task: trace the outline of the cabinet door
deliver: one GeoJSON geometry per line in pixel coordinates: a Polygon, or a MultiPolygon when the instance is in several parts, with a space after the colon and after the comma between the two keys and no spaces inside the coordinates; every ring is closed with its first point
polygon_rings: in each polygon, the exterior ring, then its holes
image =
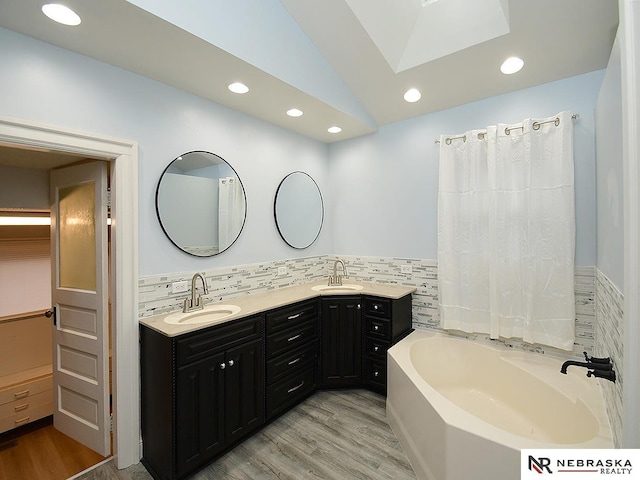
{"type": "Polygon", "coordinates": [[[225,374],[226,368],[221,368],[225,361],[225,353],[219,353],[198,362],[179,368],[177,372],[176,401],[175,407],[176,417],[176,477],[181,477],[204,464],[218,453],[225,447],[224,434],[225,374]]]}
{"type": "Polygon", "coordinates": [[[263,358],[263,345],[261,339],[226,350],[225,384],[226,392],[225,398],[226,406],[224,418],[225,424],[225,440],[227,445],[233,444],[252,430],[258,427],[264,423],[264,380],[265,376],[263,358]]]}
{"type": "Polygon", "coordinates": [[[361,318],[360,297],[326,298],[322,303],[321,337],[322,341],[321,376],[321,387],[344,387],[359,386],[361,379],[361,318]]]}

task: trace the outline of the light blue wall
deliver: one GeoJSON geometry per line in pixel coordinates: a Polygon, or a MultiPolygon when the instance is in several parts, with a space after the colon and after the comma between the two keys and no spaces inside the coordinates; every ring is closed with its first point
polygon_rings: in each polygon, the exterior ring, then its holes
{"type": "Polygon", "coordinates": [[[577,265],[596,264],[594,109],[604,72],[595,72],[384,126],[378,133],[328,146],[143,77],[0,28],[0,55],[3,74],[0,78],[0,115],[88,132],[134,140],[139,144],[140,275],[201,270],[226,266],[327,254],[331,253],[429,259],[436,259],[436,208],[438,149],[433,140],[442,133],[453,134],[495,123],[517,123],[527,117],[547,117],[565,109],[581,115],[575,126],[577,241],[577,265]],[[156,219],[154,198],[157,181],[166,165],[182,152],[200,149],[212,151],[229,161],[237,171],[247,192],[248,209],[245,229],[237,242],[221,256],[208,259],[194,258],[177,250],[165,237],[156,219]],[[273,220],[273,201],[278,183],[293,170],[306,171],[317,181],[326,204],[325,221],[319,239],[307,250],[293,250],[280,239],[273,220]]]}
{"type": "Polygon", "coordinates": [[[332,253],[331,226],[326,226],[317,241],[310,248],[300,251],[287,246],[280,238],[273,219],[273,202],[277,186],[286,175],[296,170],[306,171],[316,180],[321,190],[328,189],[327,146],[206,100],[117,68],[4,29],[0,29],[0,56],[1,60],[0,91],[0,115],[76,130],[138,141],[139,147],[139,207],[140,275],[213,269],[218,267],[332,253]],[[157,220],[155,210],[155,189],[164,169],[177,155],[193,150],[206,150],[218,154],[234,166],[244,185],[248,202],[245,228],[237,242],[222,255],[207,259],[195,258],[176,249],[164,235],[157,220]]]}
{"type": "Polygon", "coordinates": [[[596,224],[594,110],[604,71],[598,71],[491,98],[382,127],[375,134],[330,145],[330,191],[326,217],[333,220],[335,253],[340,254],[432,259],[437,258],[437,216],[438,147],[433,141],[442,134],[454,134],[499,123],[518,123],[528,117],[548,117],[566,109],[580,116],[574,123],[574,145],[576,200],[576,265],[594,265],[596,258],[596,224]]]}
{"type": "Polygon", "coordinates": [[[597,102],[596,115],[597,187],[597,268],[608,277],[623,294],[624,292],[624,271],[623,184],[622,119],[621,66],[621,55],[619,42],[616,38],[597,102]]]}

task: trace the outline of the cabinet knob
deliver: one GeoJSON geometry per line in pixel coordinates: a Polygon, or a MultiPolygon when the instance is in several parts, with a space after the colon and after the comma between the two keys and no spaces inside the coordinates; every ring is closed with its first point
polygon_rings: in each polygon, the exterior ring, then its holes
{"type": "Polygon", "coordinates": [[[229,360],[228,362],[228,366],[231,367],[234,365],[234,361],[233,360],[229,360]]]}
{"type": "Polygon", "coordinates": [[[374,310],[378,310],[379,308],[379,306],[377,305],[375,305],[373,306],[374,310]]]}
{"type": "Polygon", "coordinates": [[[379,376],[379,372],[378,371],[374,371],[374,374],[373,372],[374,377],[378,377],[379,376]]]}
{"type": "Polygon", "coordinates": [[[375,351],[373,352],[378,352],[379,350],[379,346],[374,346],[373,350],[375,351]]]}
{"type": "Polygon", "coordinates": [[[361,305],[359,304],[357,304],[357,309],[360,309],[361,307],[361,305]]]}
{"type": "Polygon", "coordinates": [[[379,330],[379,326],[377,325],[376,324],[373,328],[374,331],[378,331],[379,330]]]}
{"type": "Polygon", "coordinates": [[[225,364],[224,362],[220,364],[220,369],[224,370],[226,367],[226,362],[225,364]]]}

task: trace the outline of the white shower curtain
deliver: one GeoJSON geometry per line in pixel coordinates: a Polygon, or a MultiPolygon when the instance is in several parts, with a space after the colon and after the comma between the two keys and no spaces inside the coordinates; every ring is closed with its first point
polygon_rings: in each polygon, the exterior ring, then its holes
{"type": "Polygon", "coordinates": [[[243,189],[240,183],[236,178],[230,177],[224,177],[219,179],[219,223],[218,227],[219,239],[219,251],[222,251],[230,246],[234,242],[242,227],[244,219],[245,213],[243,189]]]}
{"type": "Polygon", "coordinates": [[[438,207],[438,269],[441,322],[443,328],[490,334],[491,338],[522,338],[525,342],[546,344],[566,350],[573,350],[575,318],[574,283],[575,222],[574,206],[573,129],[570,112],[562,112],[555,117],[535,120],[527,119],[519,126],[500,125],[488,127],[481,139],[476,131],[466,132],[466,140],[441,138],[438,207]]]}

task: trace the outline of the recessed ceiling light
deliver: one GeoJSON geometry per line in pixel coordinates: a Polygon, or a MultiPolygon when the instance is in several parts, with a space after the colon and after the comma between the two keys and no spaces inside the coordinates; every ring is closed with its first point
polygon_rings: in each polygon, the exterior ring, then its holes
{"type": "Polygon", "coordinates": [[[342,131],[341,127],[337,126],[331,126],[333,127],[329,127],[327,131],[330,133],[339,133],[342,131]]]}
{"type": "Polygon", "coordinates": [[[411,88],[405,92],[404,97],[405,101],[412,103],[416,102],[421,99],[421,95],[420,91],[415,88],[411,88]]]}
{"type": "Polygon", "coordinates": [[[519,71],[523,68],[524,62],[521,58],[517,57],[510,57],[503,62],[500,69],[503,74],[511,74],[515,73],[519,71]]]}
{"type": "Polygon", "coordinates": [[[42,6],[42,10],[45,15],[51,19],[59,23],[70,26],[75,26],[81,24],[81,19],[74,11],[64,5],[52,3],[50,4],[46,4],[42,6]]]}
{"type": "Polygon", "coordinates": [[[292,108],[286,112],[288,116],[294,117],[298,117],[303,115],[303,111],[300,110],[296,108],[292,108]]]}
{"type": "Polygon", "coordinates": [[[249,88],[245,85],[242,83],[238,82],[234,82],[228,86],[228,89],[234,93],[243,94],[248,92],[249,88]]]}

